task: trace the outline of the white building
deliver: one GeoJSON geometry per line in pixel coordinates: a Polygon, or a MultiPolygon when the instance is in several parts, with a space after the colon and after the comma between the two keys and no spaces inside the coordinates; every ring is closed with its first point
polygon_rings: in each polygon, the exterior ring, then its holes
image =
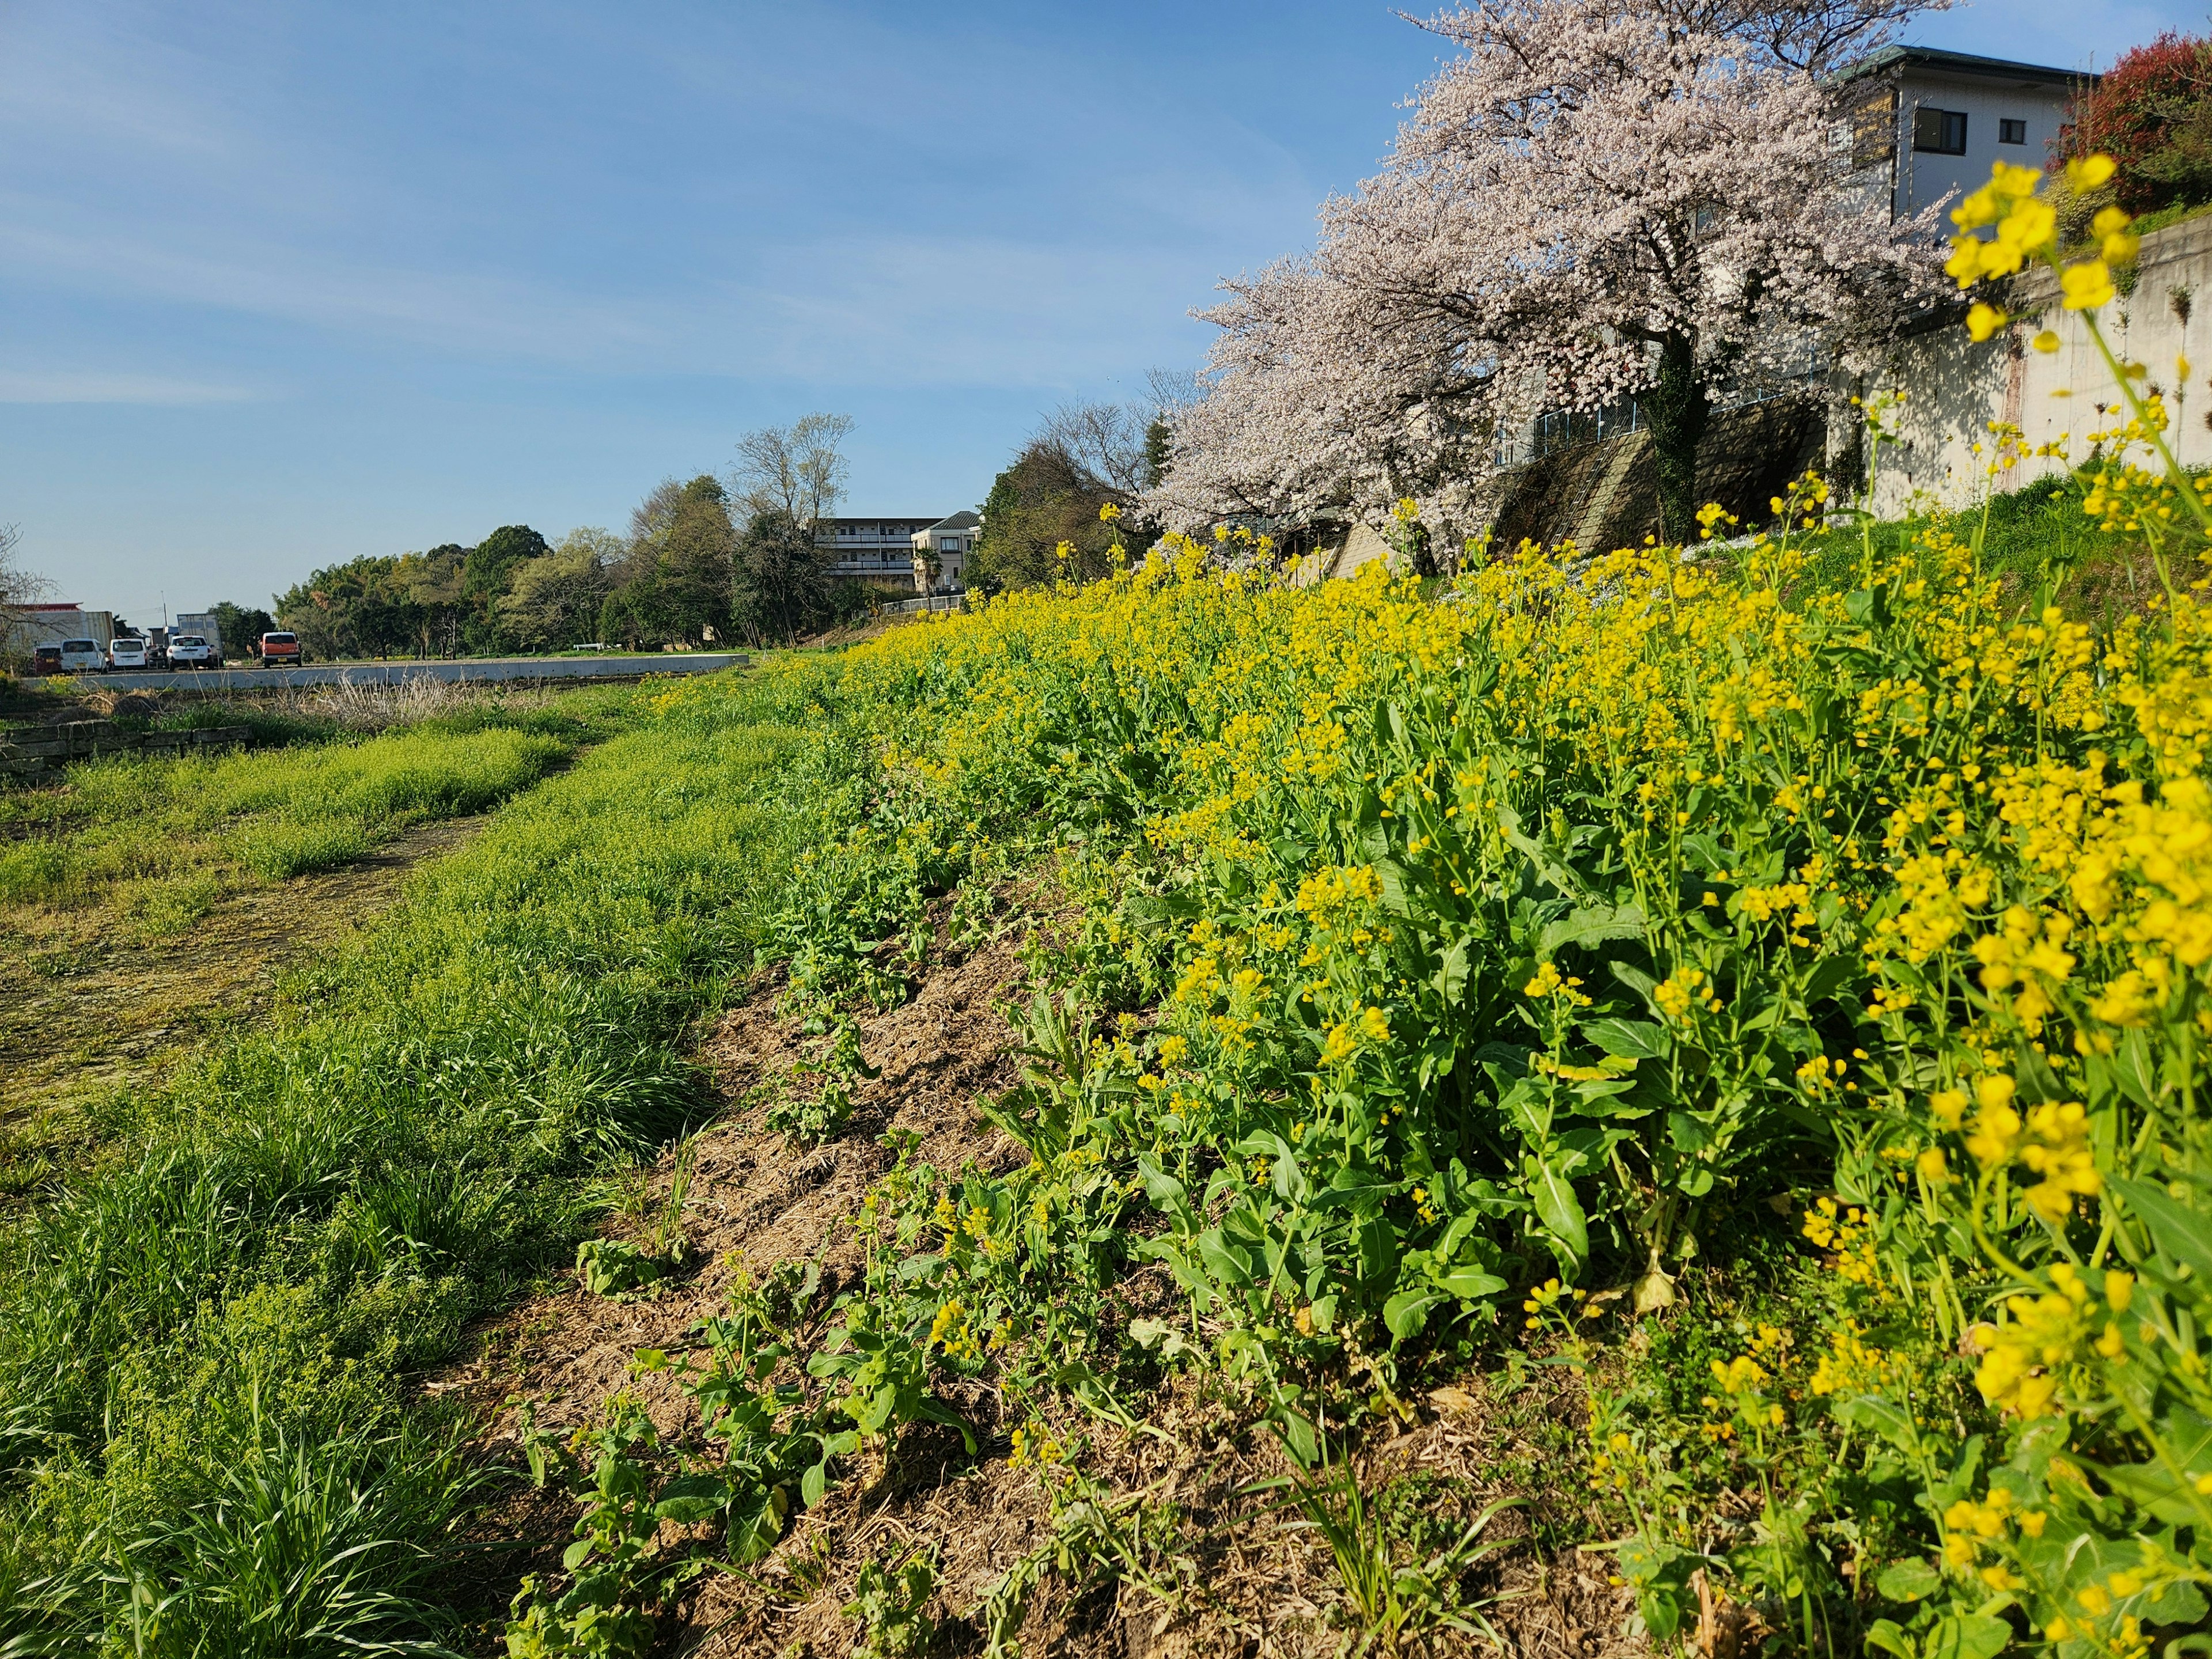
{"type": "Polygon", "coordinates": [[[934,518],[915,517],[893,520],[825,518],[814,522],[815,544],[830,558],[830,571],[833,576],[857,580],[876,586],[905,592],[914,591],[914,537],[939,522],[934,518]]]}
{"type": "Polygon", "coordinates": [[[965,558],[972,553],[982,521],[977,512],[963,510],[916,530],[910,538],[910,567],[914,590],[919,593],[957,593],[964,590],[965,558]]]}
{"type": "Polygon", "coordinates": [[[1854,174],[1863,176],[1870,191],[1887,194],[1893,217],[1909,216],[1949,197],[1961,197],[1987,182],[1996,161],[2043,170],[2049,161],[2075,96],[2096,86],[2100,77],[2093,74],[1935,49],[1893,46],[1874,54],[1849,76],[1845,104],[1854,174]]]}

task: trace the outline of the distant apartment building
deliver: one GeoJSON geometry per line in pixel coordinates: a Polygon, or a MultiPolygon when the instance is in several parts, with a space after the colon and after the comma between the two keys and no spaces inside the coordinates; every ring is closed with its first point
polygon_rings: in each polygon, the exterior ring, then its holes
{"type": "Polygon", "coordinates": [[[918,594],[957,593],[964,591],[965,560],[972,553],[982,521],[977,512],[963,510],[916,530],[910,537],[912,586],[918,594]]]}
{"type": "Polygon", "coordinates": [[[815,520],[815,544],[830,558],[830,574],[904,594],[915,591],[913,538],[940,521],[936,518],[914,517],[891,520],[840,518],[815,520]]]}
{"type": "Polygon", "coordinates": [[[1854,176],[1877,201],[1886,196],[1893,218],[1908,217],[1949,196],[1955,200],[1987,182],[1997,161],[2041,170],[2048,164],[2075,96],[2099,83],[2095,74],[1923,47],[1891,46],[1874,54],[1848,78],[1844,101],[1854,176]]]}

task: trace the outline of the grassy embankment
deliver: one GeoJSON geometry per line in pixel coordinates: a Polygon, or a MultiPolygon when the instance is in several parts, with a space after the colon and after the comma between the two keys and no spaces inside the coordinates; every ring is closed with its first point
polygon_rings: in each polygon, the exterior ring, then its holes
{"type": "MultiPolygon", "coordinates": [[[[793,764],[804,744],[773,699],[738,696],[712,727],[620,729],[563,774],[509,801],[465,848],[423,869],[383,922],[292,977],[273,1013],[255,1030],[231,1032],[131,1115],[106,1164],[9,1228],[0,1285],[1,1628],[26,1640],[75,1627],[148,1652],[295,1653],[320,1642],[418,1636],[428,1626],[403,1592],[452,1560],[430,1550],[470,1490],[432,1418],[402,1412],[402,1378],[449,1351],[463,1322],[564,1260],[583,1221],[577,1177],[667,1136],[704,1105],[682,1042],[691,1021],[754,957],[775,874],[834,778],[793,764]]],[[[470,809],[513,792],[568,746],[551,734],[493,730],[410,732],[343,749],[237,757],[173,774],[123,763],[87,769],[82,805],[46,804],[76,835],[22,860],[43,892],[98,879],[192,880],[204,871],[282,870],[372,841],[409,813],[470,809]],[[142,878],[125,823],[141,801],[197,835],[182,859],[142,878]]],[[[649,712],[649,691],[617,698],[649,712]]]]}
{"type": "MultiPolygon", "coordinates": [[[[939,882],[979,858],[1054,860],[1081,914],[1063,948],[1038,943],[1034,1066],[994,1118],[1033,1155],[1018,1170],[899,1168],[860,1212],[868,1273],[824,1310],[778,1275],[738,1297],[685,1374],[708,1438],[671,1447],[622,1403],[563,1460],[583,1510],[566,1573],[531,1585],[512,1637],[523,1651],[635,1652],[687,1562],[660,1547],[654,1514],[722,1522],[714,1548],[746,1561],[866,1448],[896,1468],[905,1425],[1018,1427],[1055,1528],[977,1604],[932,1605],[927,1553],[863,1571],[854,1612],[878,1644],[949,1613],[1000,1642],[1042,1578],[1117,1579],[1198,1619],[1229,1519],[1100,1486],[1083,1467],[1086,1424],[1144,1419],[1174,1374],[1196,1373],[1218,1415],[1194,1432],[1278,1436],[1342,1575],[1333,1619],[1385,1645],[1443,1636],[1480,1605],[1482,1553],[1449,1491],[1358,1499],[1347,1449],[1390,1435],[1437,1384],[1510,1390],[1533,1356],[1581,1379],[1584,1432],[1536,1491],[1544,1540],[1611,1549],[1637,1629],[1665,1646],[1709,1603],[1710,1638],[1808,1651],[1991,1656],[2013,1643],[2122,1655],[2201,1622],[2212,1565],[2212,1398],[2205,1389],[2212,1170],[2200,1048],[2212,1021],[2212,801],[2200,776],[2212,727],[2212,624],[2185,593],[2207,538],[2169,530],[2156,593],[2114,618],[2064,619],[2075,551],[2065,502],[2018,501],[2010,581],[1972,515],[1863,544],[1839,581],[1785,539],[1702,568],[1624,553],[1577,589],[1539,559],[1492,566],[1440,605],[1375,580],[1289,592],[1184,568],[905,628],[847,655],[836,710],[884,746],[868,841],[826,840],[799,867],[793,986],[830,1029],[870,964],[812,945],[805,921],[885,874],[885,836],[939,882]],[[1375,1517],[1436,1507],[1427,1560],[1375,1517]]],[[[2132,483],[2120,526],[2192,522],[2172,485],[2132,483]]],[[[688,719],[714,719],[715,686],[681,692],[688,719]]]]}
{"type": "Polygon", "coordinates": [[[128,752],[72,766],[56,779],[17,781],[0,793],[0,915],[14,944],[0,967],[0,1024],[12,1061],[0,1085],[0,1188],[21,1192],[90,1151],[100,1120],[129,1105],[128,1091],[191,1041],[258,1006],[275,963],[302,955],[356,920],[353,912],[428,842],[410,831],[477,813],[526,787],[618,721],[628,695],[587,691],[555,698],[477,698],[383,733],[352,731],[328,715],[235,708],[217,699],[164,711],[164,722],[254,726],[258,747],[241,752],[166,757],[128,752]],[[403,846],[356,873],[363,858],[397,842],[403,846]]]}

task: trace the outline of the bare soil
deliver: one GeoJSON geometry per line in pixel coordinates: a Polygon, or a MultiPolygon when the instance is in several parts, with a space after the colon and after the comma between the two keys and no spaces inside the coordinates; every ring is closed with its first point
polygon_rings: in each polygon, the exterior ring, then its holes
{"type": "MultiPolygon", "coordinates": [[[[848,1220],[893,1155],[879,1142],[893,1128],[920,1137],[915,1156],[949,1173],[970,1162],[1004,1170],[1027,1157],[973,1110],[975,1100],[1013,1083],[1012,1034],[1002,1012],[1024,990],[1015,943],[1004,938],[965,958],[935,960],[905,1006],[862,1018],[863,1056],[881,1075],[855,1088],[855,1115],[842,1139],[811,1151],[767,1128],[757,1086],[787,1074],[807,1042],[775,1014],[777,987],[763,983],[724,1018],[703,1048],[729,1110],[700,1135],[684,1227],[695,1271],[642,1300],[608,1300],[574,1289],[528,1304],[482,1332],[476,1357],[428,1383],[481,1411],[486,1455],[518,1464],[519,1401],[533,1401],[538,1424],[560,1429],[590,1422],[617,1389],[641,1397],[665,1438],[683,1439],[697,1424],[667,1372],[632,1372],[639,1349],[684,1352],[741,1269],[760,1277],[781,1261],[823,1264],[819,1307],[861,1261],[848,1220]]],[[[1246,1402],[1205,1374],[1180,1374],[1156,1393],[1135,1432],[1073,1409],[1062,1432],[1124,1526],[1140,1533],[1158,1565],[1153,1585],[1043,1572],[1021,1629],[1022,1653],[1118,1659],[1337,1654],[1345,1640],[1336,1566],[1325,1542],[1255,1483],[1290,1470],[1246,1402]]],[[[731,1659],[851,1653],[857,1630],[842,1613],[866,1563],[890,1566],[919,1552],[935,1564],[936,1654],[980,1653],[979,1606],[1002,1573],[1053,1539],[1052,1502],[1036,1470],[1010,1462],[1012,1423],[998,1421],[995,1397],[981,1389],[957,1402],[978,1431],[978,1455],[937,1425],[911,1425],[888,1450],[854,1458],[820,1504],[798,1516],[772,1556],[742,1571],[709,1571],[663,1612],[661,1652],[731,1659]]],[[[1468,1521],[1546,1472],[1527,1437],[1532,1421],[1579,1421],[1581,1387],[1565,1369],[1540,1369],[1509,1409],[1474,1375],[1411,1403],[1401,1433],[1374,1436],[1355,1458],[1364,1489],[1414,1492],[1422,1505],[1468,1521]]],[[[1605,1659],[1644,1650],[1619,1635],[1630,1605],[1603,1555],[1547,1558],[1535,1547],[1527,1508],[1508,1506],[1483,1535],[1499,1543],[1477,1581],[1500,1645],[1541,1659],[1605,1659]]],[[[502,1583],[467,1587],[489,1613],[525,1571],[553,1573],[578,1511],[565,1498],[525,1490],[492,1526],[497,1536],[526,1540],[528,1561],[504,1555],[502,1583]]],[[[647,1214],[668,1193],[674,1164],[665,1158],[631,1211],[647,1214]]],[[[1413,1651],[1442,1654],[1489,1645],[1442,1632],[1413,1651]]],[[[1168,1288],[1141,1275],[1125,1291],[1137,1304],[1168,1288]]]]}

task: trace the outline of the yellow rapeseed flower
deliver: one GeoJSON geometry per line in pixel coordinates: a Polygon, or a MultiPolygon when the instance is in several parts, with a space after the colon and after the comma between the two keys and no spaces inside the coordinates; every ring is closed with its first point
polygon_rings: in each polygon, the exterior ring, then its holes
{"type": "Polygon", "coordinates": [[[2065,307],[2071,310],[2095,309],[2110,302],[2117,296],[2109,266],[2104,259],[2100,258],[2069,266],[2060,274],[2065,307]]]}

